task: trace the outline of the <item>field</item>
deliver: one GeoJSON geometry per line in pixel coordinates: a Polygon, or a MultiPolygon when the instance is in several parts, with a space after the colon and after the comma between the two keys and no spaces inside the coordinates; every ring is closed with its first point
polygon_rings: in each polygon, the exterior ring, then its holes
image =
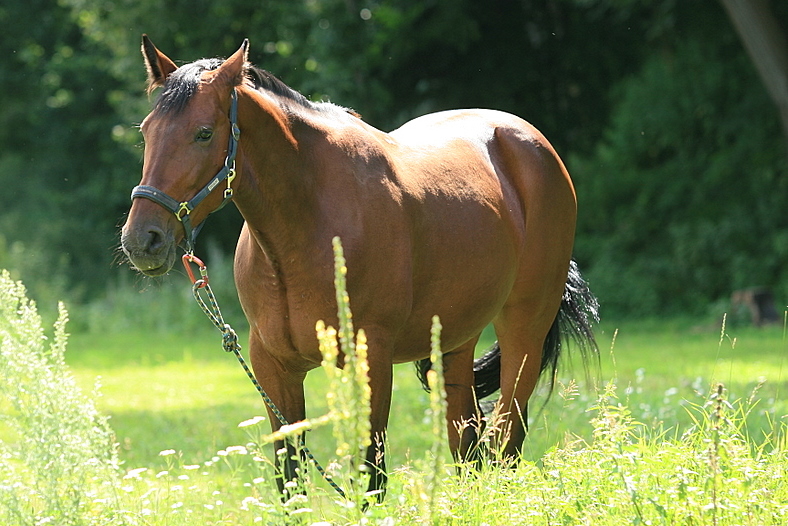
{"type": "MultiPolygon", "coordinates": [[[[64,381],[35,384],[53,389],[55,414],[82,403],[86,408],[85,442],[101,444],[101,420],[86,402],[69,403],[68,376],[87,394],[100,382],[100,396],[95,397],[96,413],[108,415],[121,469],[98,470],[100,453],[66,467],[55,477],[58,458],[67,458],[68,443],[0,428],[6,454],[0,458],[0,472],[18,477],[5,504],[17,503],[19,512],[9,524],[218,524],[468,524],[784,524],[788,518],[786,419],[788,412],[787,345],[783,327],[759,329],[675,321],[603,323],[597,333],[602,355],[587,375],[578,360],[566,360],[551,398],[543,386],[531,405],[531,427],[520,465],[512,468],[491,465],[457,476],[442,435],[433,431],[442,409],[440,401],[421,390],[410,365],[397,366],[388,448],[391,483],[384,503],[362,512],[363,491],[352,492],[356,479],[346,457],[336,457],[337,438],[347,425],[317,427],[308,433],[308,445],[353,497],[343,502],[315,474],[307,480],[308,495],[283,504],[273,492],[270,446],[265,446],[268,423],[248,425],[251,418],[265,413],[261,401],[232,355],[225,354],[210,326],[182,334],[154,330],[75,334],[70,337],[64,365],[57,363],[58,336],[50,337],[55,349],[42,353],[42,366],[25,365],[14,385],[0,392],[14,403],[0,400],[11,420],[24,410],[13,404],[32,389],[25,386],[37,366],[43,376],[56,371],[64,381]],[[68,521],[62,506],[51,512],[48,487],[56,498],[74,502],[68,521]],[[37,468],[34,450],[51,447],[57,453],[37,468]],[[24,469],[10,459],[15,451],[27,459],[24,469]],[[36,520],[23,521],[23,511],[36,520]]],[[[332,381],[319,369],[308,376],[308,414],[312,419],[328,412],[326,393],[332,381]]],[[[26,310],[14,307],[5,311],[8,318],[26,310]]],[[[114,465],[113,453],[104,453],[107,465],[114,465]]],[[[77,453],[95,447],[77,444],[77,453]]]]}
{"type": "MultiPolygon", "coordinates": [[[[594,430],[592,423],[600,394],[614,381],[617,400],[631,411],[633,420],[648,428],[647,435],[681,436],[698,416],[689,409],[704,407],[715,384],[724,383],[729,401],[742,401],[739,417],[751,444],[780,443],[779,427],[788,411],[786,368],[788,353],[782,327],[762,329],[745,328],[697,327],[686,321],[601,325],[598,335],[602,355],[598,367],[592,364],[589,378],[577,360],[567,362],[553,396],[547,401],[545,387],[532,404],[531,431],[525,445],[525,458],[537,465],[550,448],[576,447],[579,438],[591,442],[594,430]]],[[[72,336],[69,363],[86,388],[100,375],[103,395],[98,406],[111,416],[126,469],[145,467],[157,472],[173,467],[173,458],[158,456],[164,450],[178,450],[177,465],[201,465],[215,457],[217,452],[250,441],[246,431],[236,424],[264,413],[263,404],[233,357],[222,352],[216,332],[207,331],[187,336],[172,334],[116,334],[98,338],[88,335],[72,336]]],[[[428,394],[421,389],[410,365],[397,366],[388,452],[391,471],[419,469],[433,444],[431,409],[428,394]]],[[[309,416],[317,416],[326,413],[326,376],[318,369],[308,377],[309,416]]],[[[328,426],[310,432],[309,444],[318,458],[325,462],[334,457],[336,442],[328,426]]],[[[452,462],[444,446],[444,463],[452,462]]]]}
{"type": "MultiPolygon", "coordinates": [[[[598,333],[601,359],[598,367],[592,362],[588,379],[579,360],[565,362],[553,397],[545,408],[546,388],[534,399],[532,429],[526,445],[526,459],[537,460],[546,449],[561,442],[566,432],[587,436],[591,429],[588,411],[607,382],[615,380],[621,403],[628,406],[641,423],[669,427],[689,424],[689,417],[683,407],[687,402],[703,405],[716,382],[724,383],[730,400],[748,399],[757,388],[758,405],[750,416],[752,429],[765,432],[771,430],[770,418],[788,414],[788,347],[780,327],[757,329],[747,327],[728,329],[721,339],[721,327],[697,327],[686,321],[630,323],[620,326],[603,324],[598,333]],[[565,392],[573,379],[577,383],[576,393],[565,392]]],[[[218,335],[206,321],[206,331],[184,335],[169,333],[82,334],[72,335],[67,360],[83,387],[90,388],[98,376],[102,386],[99,407],[112,417],[112,426],[121,445],[121,457],[129,468],[147,465],[164,449],[181,450],[188,464],[202,461],[224,447],[245,442],[246,434],[235,425],[256,415],[265,414],[264,405],[233,356],[222,352],[218,335]]],[[[405,464],[413,452],[418,458],[431,444],[428,394],[421,389],[410,364],[396,366],[389,449],[392,467],[405,464]]],[[[307,376],[308,416],[325,414],[325,374],[319,369],[307,376]]],[[[330,456],[334,441],[317,430],[309,445],[323,458],[330,456]]],[[[492,334],[479,345],[481,351],[491,342],[492,334]]]]}

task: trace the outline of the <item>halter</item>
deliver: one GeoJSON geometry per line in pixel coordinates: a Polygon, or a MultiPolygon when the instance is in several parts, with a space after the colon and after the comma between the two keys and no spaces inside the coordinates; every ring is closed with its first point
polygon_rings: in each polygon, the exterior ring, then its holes
{"type": "Polygon", "coordinates": [[[238,142],[240,135],[240,130],[237,124],[237,92],[234,88],[231,94],[231,105],[229,117],[231,126],[227,156],[223,167],[191,200],[180,202],[155,187],[144,185],[137,186],[132,190],[131,197],[132,201],[136,198],[140,197],[148,199],[160,205],[175,215],[178,220],[183,224],[187,252],[192,253],[196,238],[204,222],[194,228],[191,224],[190,213],[223,181],[227,180],[227,186],[223,194],[223,201],[212,213],[224,207],[233,196],[232,182],[236,176],[235,163],[238,142]]]}

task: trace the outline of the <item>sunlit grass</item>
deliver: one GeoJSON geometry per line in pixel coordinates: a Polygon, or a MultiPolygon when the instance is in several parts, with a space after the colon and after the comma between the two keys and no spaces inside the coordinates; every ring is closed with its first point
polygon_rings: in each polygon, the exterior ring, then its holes
{"type": "MultiPolygon", "coordinates": [[[[543,386],[531,406],[531,428],[520,464],[507,468],[486,464],[480,472],[464,470],[458,477],[445,446],[440,401],[423,392],[410,366],[397,366],[389,441],[391,479],[387,500],[362,513],[358,500],[343,501],[308,467],[307,494],[283,502],[276,493],[265,422],[250,418],[265,413],[263,405],[233,357],[222,352],[217,334],[206,330],[184,334],[147,332],[74,336],[67,357],[79,384],[89,390],[100,375],[103,395],[95,403],[100,412],[107,414],[120,446],[121,470],[79,480],[81,524],[177,525],[278,524],[298,519],[305,524],[420,524],[785,524],[788,514],[788,452],[784,367],[786,347],[782,329],[700,328],[667,322],[661,331],[658,325],[603,325],[599,332],[601,364],[587,377],[579,363],[569,360],[549,402],[543,386]],[[727,387],[716,394],[719,380],[727,387]]],[[[326,424],[308,432],[308,446],[344,486],[354,487],[354,464],[335,455],[343,436],[326,424]]],[[[307,378],[308,417],[331,416],[326,399],[331,379],[320,369],[307,378]]],[[[19,487],[5,488],[40,507],[44,501],[19,487]]],[[[17,417],[5,401],[0,406],[5,419],[17,417]]],[[[48,471],[32,468],[24,477],[47,477],[48,471]]],[[[22,436],[5,434],[0,440],[22,443],[22,436]]],[[[348,408],[361,404],[350,395],[348,408]]],[[[5,469],[15,470],[19,464],[12,461],[5,469]]]]}
{"type": "MultiPolygon", "coordinates": [[[[525,458],[538,459],[548,448],[562,440],[566,432],[589,434],[588,410],[606,379],[616,378],[621,398],[647,424],[663,422],[665,426],[690,424],[682,405],[686,401],[700,403],[716,381],[727,385],[732,399],[749,397],[755,386],[765,380],[757,396],[764,401],[750,414],[750,421],[767,431],[770,422],[788,413],[788,346],[784,340],[782,328],[728,328],[720,344],[720,328],[708,325],[700,329],[687,323],[664,322],[665,330],[661,331],[658,324],[604,324],[597,334],[601,356],[599,370],[593,365],[589,384],[579,360],[566,360],[555,392],[543,408],[547,395],[543,388],[531,403],[531,431],[525,443],[525,458]],[[573,381],[573,393],[564,392],[573,381]]],[[[218,335],[205,319],[206,330],[185,334],[171,333],[75,334],[71,339],[68,360],[83,386],[90,387],[100,375],[103,395],[98,401],[99,407],[111,416],[121,447],[121,457],[133,466],[178,442],[186,455],[197,461],[228,444],[238,443],[242,438],[235,424],[252,416],[265,413],[264,406],[233,357],[222,351],[218,335]]],[[[411,364],[395,366],[394,393],[388,454],[392,469],[409,462],[430,446],[429,398],[416,379],[411,364]]],[[[318,369],[308,375],[306,384],[308,415],[324,414],[326,375],[318,369]]],[[[323,429],[310,432],[309,445],[320,455],[331,453],[331,434],[323,429]]],[[[490,344],[489,339],[479,343],[480,350],[490,344]]]]}

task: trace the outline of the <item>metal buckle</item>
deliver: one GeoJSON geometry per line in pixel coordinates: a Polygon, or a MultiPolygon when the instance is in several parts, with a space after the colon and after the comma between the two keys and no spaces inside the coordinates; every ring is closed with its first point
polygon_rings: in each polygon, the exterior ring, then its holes
{"type": "Polygon", "coordinates": [[[188,201],[180,203],[179,208],[175,212],[176,217],[179,221],[183,222],[183,218],[189,215],[191,211],[190,205],[188,201]],[[185,212],[182,216],[181,212],[185,212]]]}

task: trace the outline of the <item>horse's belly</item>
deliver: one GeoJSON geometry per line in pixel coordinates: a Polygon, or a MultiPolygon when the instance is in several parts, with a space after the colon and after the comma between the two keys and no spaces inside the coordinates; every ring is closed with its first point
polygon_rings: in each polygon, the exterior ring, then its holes
{"type": "Polygon", "coordinates": [[[518,249],[516,239],[497,214],[489,210],[476,210],[452,221],[449,228],[435,229],[423,240],[414,275],[412,309],[407,326],[407,332],[397,350],[395,360],[403,362],[424,358],[429,351],[429,330],[432,317],[438,315],[443,328],[441,342],[443,351],[448,352],[476,337],[498,314],[508,298],[515,280],[518,266],[518,249]]]}

